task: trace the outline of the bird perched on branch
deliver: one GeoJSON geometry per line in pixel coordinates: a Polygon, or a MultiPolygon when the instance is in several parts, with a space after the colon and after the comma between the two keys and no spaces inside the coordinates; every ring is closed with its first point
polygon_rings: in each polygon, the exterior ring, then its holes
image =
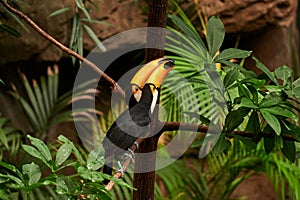
{"type": "Polygon", "coordinates": [[[102,173],[111,174],[114,161],[117,161],[120,166],[120,161],[124,155],[133,159],[133,153],[129,147],[135,143],[136,139],[145,136],[150,129],[151,118],[158,99],[160,87],[165,77],[174,66],[174,62],[172,59],[164,58],[159,58],[148,63],[139,70],[132,79],[130,84],[131,84],[132,93],[129,102],[129,108],[122,113],[121,114],[110,127],[102,143],[104,149],[105,165],[102,173]]]}

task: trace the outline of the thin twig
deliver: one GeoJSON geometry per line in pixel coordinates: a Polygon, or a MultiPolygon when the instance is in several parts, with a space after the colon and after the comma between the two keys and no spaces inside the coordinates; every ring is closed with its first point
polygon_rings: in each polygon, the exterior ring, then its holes
{"type": "Polygon", "coordinates": [[[40,34],[46,39],[48,40],[55,45],[60,49],[65,52],[79,60],[85,63],[97,73],[101,76],[110,84],[112,91],[121,93],[121,95],[125,96],[125,94],[121,87],[110,77],[106,74],[98,67],[93,63],[64,45],[58,41],[46,32],[41,28],[33,21],[26,15],[20,11],[14,8],[10,5],[5,0],[1,0],[1,3],[10,11],[18,16],[22,19],[28,24],[36,31],[40,34]]]}

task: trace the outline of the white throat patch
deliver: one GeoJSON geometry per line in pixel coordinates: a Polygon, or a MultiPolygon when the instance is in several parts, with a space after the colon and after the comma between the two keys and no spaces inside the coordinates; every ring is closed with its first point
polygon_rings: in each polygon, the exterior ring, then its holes
{"type": "Polygon", "coordinates": [[[158,96],[158,92],[156,89],[153,94],[153,98],[150,109],[151,109],[151,113],[153,113],[155,106],[157,102],[158,96]]]}

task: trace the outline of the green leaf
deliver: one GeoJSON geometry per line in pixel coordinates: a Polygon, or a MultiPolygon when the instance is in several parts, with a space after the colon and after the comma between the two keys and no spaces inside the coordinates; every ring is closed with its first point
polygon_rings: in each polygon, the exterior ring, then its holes
{"type": "Polygon", "coordinates": [[[93,170],[93,171],[97,170],[104,165],[105,161],[104,158],[104,154],[103,150],[99,148],[95,148],[94,150],[89,153],[87,162],[87,166],[88,170],[93,170]]]}
{"type": "Polygon", "coordinates": [[[2,144],[3,144],[6,149],[9,149],[8,143],[6,135],[0,125],[0,140],[2,144]]]}
{"type": "Polygon", "coordinates": [[[298,117],[294,112],[287,108],[285,108],[278,106],[273,106],[275,107],[264,108],[264,110],[269,112],[275,115],[283,116],[284,117],[291,118],[295,120],[299,119],[298,118],[298,117]]]}
{"type": "Polygon", "coordinates": [[[98,171],[93,171],[89,170],[84,167],[80,166],[77,170],[79,175],[83,178],[89,180],[93,182],[101,182],[105,179],[104,174],[98,171]]]}
{"type": "Polygon", "coordinates": [[[227,88],[234,83],[237,79],[239,75],[239,74],[238,70],[234,68],[234,69],[231,70],[225,75],[224,80],[224,87],[227,88]]]}
{"type": "Polygon", "coordinates": [[[240,106],[246,107],[249,108],[257,109],[258,107],[249,99],[245,97],[244,96],[241,100],[240,106]]]}
{"type": "Polygon", "coordinates": [[[292,89],[293,93],[296,97],[300,97],[300,78],[296,79],[292,84],[292,89]]]}
{"type": "Polygon", "coordinates": [[[88,34],[91,38],[96,44],[100,49],[100,50],[105,51],[106,51],[106,49],[102,42],[101,42],[94,32],[89,26],[85,25],[83,25],[84,28],[88,34]]]}
{"type": "Polygon", "coordinates": [[[82,0],[75,0],[76,4],[77,7],[82,11],[89,21],[91,21],[91,18],[88,11],[85,6],[82,0]]]}
{"type": "Polygon", "coordinates": [[[63,162],[64,162],[68,159],[72,152],[72,145],[69,143],[65,143],[61,145],[57,152],[56,157],[55,165],[57,169],[63,162]]]}
{"type": "Polygon", "coordinates": [[[271,93],[267,95],[262,99],[262,101],[260,103],[259,107],[262,108],[271,107],[279,104],[283,102],[283,98],[281,94],[275,93],[271,93]]]}
{"type": "MultiPolygon", "coordinates": [[[[22,36],[21,35],[18,31],[9,26],[5,24],[2,24],[0,21],[0,33],[1,31],[6,32],[13,36],[18,37],[22,36]]],[[[0,78],[0,82],[4,84],[2,80],[0,78]]]]}
{"type": "Polygon", "coordinates": [[[264,147],[267,154],[271,153],[275,146],[275,143],[273,138],[264,138],[264,147]]]}
{"type": "Polygon", "coordinates": [[[62,135],[59,135],[58,140],[62,142],[67,143],[73,146],[72,147],[74,153],[77,158],[77,160],[80,164],[84,164],[85,162],[80,153],[73,143],[73,141],[72,143],[69,139],[62,135]]]}
{"type": "Polygon", "coordinates": [[[30,185],[37,183],[40,179],[41,178],[41,174],[40,167],[36,164],[32,162],[33,163],[23,165],[22,168],[23,174],[26,174],[28,177],[29,178],[28,183],[30,185]]]}
{"type": "Polygon", "coordinates": [[[224,49],[215,59],[215,62],[219,62],[225,60],[225,61],[228,60],[235,58],[246,58],[250,56],[252,52],[250,51],[242,50],[234,48],[224,49]]]}
{"type": "Polygon", "coordinates": [[[214,147],[213,151],[214,151],[216,155],[218,155],[227,150],[231,147],[231,144],[229,140],[227,140],[224,134],[221,134],[221,135],[218,140],[215,146],[214,147]]]}
{"type": "Polygon", "coordinates": [[[29,135],[26,137],[28,137],[33,146],[35,146],[38,150],[44,159],[44,160],[48,162],[47,163],[51,161],[52,159],[52,157],[49,149],[45,143],[41,140],[33,137],[29,135]]]}
{"type": "Polygon", "coordinates": [[[246,127],[245,130],[251,132],[253,132],[256,136],[260,131],[260,124],[258,115],[256,111],[253,111],[250,116],[246,127]]]}
{"type": "Polygon", "coordinates": [[[283,80],[284,85],[286,85],[288,80],[291,79],[292,75],[293,77],[293,70],[285,65],[284,65],[280,67],[276,69],[275,69],[274,73],[276,77],[282,80],[283,80]]]}
{"type": "Polygon", "coordinates": [[[276,85],[280,85],[279,84],[274,75],[268,68],[255,57],[252,58],[256,61],[256,66],[261,70],[268,76],[271,81],[273,81],[276,85]]]}
{"type": "Polygon", "coordinates": [[[227,131],[231,131],[237,128],[244,120],[244,118],[250,110],[251,109],[240,108],[237,110],[235,110],[228,113],[225,120],[225,125],[224,125],[227,131]]]}
{"type": "Polygon", "coordinates": [[[0,166],[1,166],[13,172],[19,174],[17,175],[21,175],[21,173],[14,165],[6,163],[2,161],[0,161],[0,166]]]}
{"type": "Polygon", "coordinates": [[[251,99],[251,96],[249,90],[242,84],[238,81],[237,83],[238,85],[238,92],[240,96],[241,97],[245,97],[249,99],[251,99]]]}
{"type": "Polygon", "coordinates": [[[213,57],[214,57],[217,52],[220,48],[223,42],[225,34],[225,30],[224,26],[222,22],[218,17],[214,16],[212,16],[209,20],[207,26],[207,34],[206,36],[209,52],[212,58],[213,57]]]}
{"type": "Polygon", "coordinates": [[[270,126],[275,132],[278,136],[281,134],[281,128],[279,120],[272,114],[266,110],[264,109],[260,109],[260,111],[263,117],[270,126]]]}
{"type": "Polygon", "coordinates": [[[283,148],[281,150],[284,155],[288,158],[288,160],[294,163],[296,158],[296,151],[295,142],[291,141],[283,140],[283,148]]]}
{"type": "Polygon", "coordinates": [[[68,7],[66,8],[62,8],[55,11],[51,13],[48,17],[51,17],[62,14],[63,13],[70,10],[70,8],[68,7]]]}
{"type": "Polygon", "coordinates": [[[46,161],[43,157],[41,153],[35,148],[31,146],[23,144],[22,143],[22,148],[30,155],[39,159],[45,163],[46,161]]]}

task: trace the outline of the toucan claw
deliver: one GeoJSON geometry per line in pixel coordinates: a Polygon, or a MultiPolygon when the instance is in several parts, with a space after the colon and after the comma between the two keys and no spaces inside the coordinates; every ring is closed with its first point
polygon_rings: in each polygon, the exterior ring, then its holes
{"type": "Polygon", "coordinates": [[[132,144],[136,146],[136,150],[138,150],[139,146],[138,142],[136,141],[132,144]]]}
{"type": "Polygon", "coordinates": [[[123,179],[124,173],[123,167],[120,161],[117,161],[119,169],[116,171],[121,173],[121,176],[123,179]]]}

